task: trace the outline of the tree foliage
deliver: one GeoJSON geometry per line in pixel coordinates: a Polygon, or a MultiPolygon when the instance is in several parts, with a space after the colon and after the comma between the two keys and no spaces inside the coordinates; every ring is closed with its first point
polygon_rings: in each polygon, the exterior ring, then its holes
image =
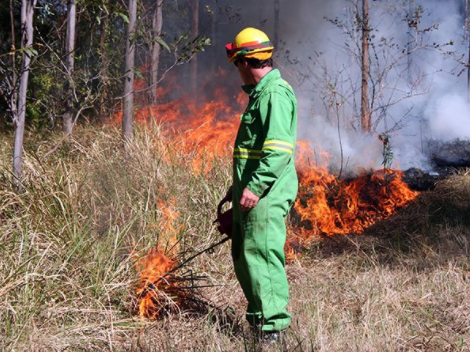
{"type": "MultiPolygon", "coordinates": [[[[123,95],[125,43],[125,35],[129,17],[126,2],[115,0],[77,0],[76,45],[74,52],[74,71],[68,75],[65,45],[67,24],[67,0],[38,0],[35,15],[35,40],[32,47],[27,49],[33,57],[30,73],[30,91],[27,104],[26,123],[29,128],[53,129],[61,125],[62,119],[67,107],[66,91],[68,86],[72,87],[73,104],[72,108],[74,119],[102,122],[109,118],[120,109],[123,95]]],[[[184,6],[169,2],[163,2],[165,16],[178,19],[175,23],[167,26],[167,31],[156,37],[151,34],[152,16],[156,1],[139,0],[136,34],[134,38],[136,49],[136,77],[145,77],[150,55],[149,48],[156,45],[164,49],[161,53],[160,78],[171,68],[190,61],[192,57],[210,43],[210,39],[203,36],[193,38],[189,36],[189,29],[184,24],[185,16],[190,16],[184,6]]],[[[11,110],[8,101],[17,88],[18,77],[21,72],[21,27],[19,21],[21,2],[12,0],[14,21],[14,44],[12,42],[9,0],[0,3],[0,127],[12,128],[11,110]]],[[[136,94],[145,95],[143,91],[136,94]]]]}

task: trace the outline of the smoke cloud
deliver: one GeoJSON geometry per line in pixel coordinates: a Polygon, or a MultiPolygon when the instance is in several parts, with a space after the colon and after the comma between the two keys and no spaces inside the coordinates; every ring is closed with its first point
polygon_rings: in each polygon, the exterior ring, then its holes
{"type": "Polygon", "coordinates": [[[457,94],[452,94],[444,96],[430,104],[425,112],[425,115],[433,117],[429,120],[429,126],[432,137],[439,140],[448,141],[455,139],[468,139],[470,135],[470,107],[465,98],[457,94]]]}
{"type": "MultiPolygon", "coordinates": [[[[470,139],[470,109],[466,99],[466,74],[456,75],[464,68],[454,57],[445,53],[452,50],[465,56],[468,51],[468,44],[464,42],[463,10],[459,0],[441,1],[371,1],[371,23],[376,52],[372,52],[372,79],[377,80],[380,73],[384,74],[383,86],[377,86],[375,107],[386,106],[373,112],[377,122],[374,135],[364,135],[359,129],[360,85],[360,67],[356,57],[350,53],[359,53],[361,33],[353,30],[349,36],[346,31],[353,28],[354,17],[353,2],[345,0],[327,2],[316,0],[300,0],[294,1],[280,0],[279,44],[277,52],[276,61],[284,78],[292,84],[298,98],[299,112],[299,139],[307,140],[315,148],[329,151],[332,157],[331,162],[337,166],[341,164],[352,171],[367,168],[381,168],[383,163],[382,145],[377,135],[386,132],[390,138],[394,159],[394,167],[405,169],[410,167],[431,168],[423,147],[428,139],[435,138],[447,141],[457,138],[470,139]],[[422,32],[418,35],[413,33],[405,20],[406,13],[421,5],[424,9],[418,27],[422,32]],[[400,58],[400,52],[411,41],[417,42],[424,47],[400,58]],[[331,22],[337,18],[345,25],[341,28],[331,22]],[[433,48],[445,43],[450,44],[437,48],[433,48]]],[[[230,42],[238,31],[247,26],[259,27],[273,37],[274,10],[273,1],[238,1],[234,7],[240,14],[240,23],[227,23],[219,34],[219,42],[230,42]]],[[[230,5],[229,1],[218,1],[219,6],[230,5]]]]}

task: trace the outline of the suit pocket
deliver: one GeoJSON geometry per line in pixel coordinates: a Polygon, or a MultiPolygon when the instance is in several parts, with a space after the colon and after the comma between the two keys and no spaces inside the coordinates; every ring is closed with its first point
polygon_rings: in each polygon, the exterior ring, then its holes
{"type": "Polygon", "coordinates": [[[258,116],[259,112],[255,109],[245,110],[245,113],[241,116],[240,135],[239,137],[240,147],[251,148],[254,144],[259,132],[258,121],[259,120],[258,116]]]}

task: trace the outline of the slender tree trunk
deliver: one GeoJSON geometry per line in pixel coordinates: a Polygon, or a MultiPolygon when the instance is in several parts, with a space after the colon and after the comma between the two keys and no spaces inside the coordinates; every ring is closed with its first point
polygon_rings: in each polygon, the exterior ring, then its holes
{"type": "Polygon", "coordinates": [[[369,19],[369,0],[363,0],[362,33],[362,62],[361,67],[362,73],[361,96],[361,127],[364,132],[371,132],[371,114],[370,110],[369,101],[368,82],[370,74],[369,51],[369,38],[370,34],[369,19]]]}
{"type": "Polygon", "coordinates": [[[468,49],[468,53],[467,72],[467,100],[470,104],[470,9],[469,0],[465,0],[465,25],[467,33],[468,49]]]}
{"type": "Polygon", "coordinates": [[[23,50],[22,58],[23,62],[22,70],[20,78],[17,109],[17,113],[14,117],[15,134],[13,162],[13,169],[14,181],[20,191],[21,191],[22,160],[23,152],[23,143],[25,122],[26,102],[26,98],[28,81],[31,59],[31,49],[33,41],[33,32],[34,34],[33,22],[34,8],[36,4],[37,0],[22,0],[21,16],[22,32],[22,38],[21,47],[23,50]]]}
{"type": "MultiPolygon", "coordinates": [[[[99,120],[104,121],[106,110],[106,105],[108,94],[108,57],[106,47],[106,43],[108,31],[109,20],[109,16],[103,9],[101,12],[102,15],[100,29],[100,46],[101,66],[101,70],[102,90],[100,96],[100,104],[99,108],[100,113],[99,120]]],[[[109,0],[104,0],[103,5],[108,7],[109,3],[109,0]]]]}
{"type": "MultiPolygon", "coordinates": [[[[17,85],[16,62],[15,56],[13,53],[10,57],[10,61],[12,69],[12,77],[11,86],[13,87],[11,96],[10,97],[9,106],[14,119],[17,114],[17,89],[13,88],[17,85]]],[[[14,53],[16,49],[15,29],[14,14],[14,7],[13,0],[10,0],[10,10],[11,32],[11,52],[14,53]]]]}
{"type": "MultiPolygon", "coordinates": [[[[191,30],[191,34],[193,38],[197,37],[199,34],[199,0],[192,0],[192,11],[191,30]]],[[[197,98],[197,78],[198,66],[197,55],[193,55],[190,64],[190,71],[192,90],[197,98]]]]}
{"type": "Polygon", "coordinates": [[[279,20],[280,4],[280,0],[274,0],[274,34],[273,45],[276,49],[278,48],[279,40],[279,20]]]}
{"type": "Polygon", "coordinates": [[[76,11],[76,0],[68,0],[67,28],[66,37],[66,65],[67,69],[66,96],[66,109],[63,118],[63,131],[64,135],[69,135],[72,133],[73,125],[73,77],[74,66],[75,46],[76,11]]]}
{"type": "MultiPolygon", "coordinates": [[[[408,53],[407,58],[407,73],[408,85],[412,85],[413,82],[411,66],[412,66],[412,55],[411,57],[412,44],[414,40],[414,33],[413,29],[409,24],[408,29],[408,36],[407,49],[408,53]]],[[[414,16],[414,10],[413,6],[414,0],[409,0],[408,7],[408,17],[410,22],[413,18],[414,16]]]]}
{"type": "Polygon", "coordinates": [[[128,6],[129,16],[129,21],[127,31],[126,45],[125,66],[124,100],[123,105],[123,114],[122,127],[123,139],[126,141],[132,139],[133,131],[133,116],[134,100],[133,102],[134,94],[133,90],[134,82],[134,78],[135,44],[134,39],[136,23],[137,7],[137,0],[129,0],[128,6]]]}
{"type": "Polygon", "coordinates": [[[469,35],[468,50],[468,54],[467,71],[467,100],[470,104],[470,32],[469,35]]]}
{"type": "MultiPolygon", "coordinates": [[[[212,3],[212,11],[210,15],[211,21],[211,40],[212,44],[211,44],[213,48],[218,48],[218,43],[216,33],[217,33],[216,28],[217,25],[216,20],[216,16],[217,0],[212,0],[211,5],[212,3]]],[[[215,72],[216,70],[216,64],[217,60],[215,55],[216,51],[212,49],[211,66],[211,72],[215,72]]]]}
{"type": "MultiPolygon", "coordinates": [[[[151,41],[151,59],[149,83],[150,88],[148,91],[149,96],[149,100],[152,105],[156,105],[158,103],[157,94],[157,86],[158,76],[159,62],[161,47],[159,43],[155,41],[151,41]]],[[[157,0],[155,12],[152,23],[152,34],[154,39],[161,37],[161,32],[163,21],[163,16],[162,12],[163,0],[157,0]]]]}

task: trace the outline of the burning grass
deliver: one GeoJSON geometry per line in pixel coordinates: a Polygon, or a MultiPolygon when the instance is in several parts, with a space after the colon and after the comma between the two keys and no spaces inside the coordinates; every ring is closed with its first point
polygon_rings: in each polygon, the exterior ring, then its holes
{"type": "MultiPolygon", "coordinates": [[[[159,126],[137,130],[135,139],[128,147],[127,158],[122,152],[119,130],[77,128],[74,139],[46,159],[38,158],[53,147],[54,140],[28,146],[25,159],[25,194],[16,194],[9,183],[10,155],[6,136],[2,136],[0,159],[0,329],[2,350],[89,350],[180,351],[191,350],[224,351],[252,350],[254,344],[243,318],[245,301],[233,274],[228,245],[217,247],[214,253],[201,255],[179,272],[163,277],[171,266],[221,239],[212,224],[217,203],[230,183],[230,166],[225,159],[213,158],[205,173],[194,173],[192,157],[200,157],[195,151],[179,149],[161,130],[159,126]],[[143,293],[143,289],[157,309],[142,307],[144,315],[161,317],[156,321],[142,319],[132,313],[139,310],[136,298],[143,293]],[[150,258],[158,260],[157,271],[145,271],[153,266],[143,262],[150,258]],[[180,298],[195,303],[188,309],[177,304],[180,298]],[[198,290],[186,289],[198,285],[198,290]]],[[[469,276],[470,234],[470,174],[463,173],[440,184],[433,192],[424,194],[404,210],[367,228],[362,235],[340,235],[313,239],[301,258],[293,258],[287,270],[291,285],[291,309],[295,319],[285,341],[289,350],[347,351],[351,350],[372,351],[468,351],[470,336],[469,276]]]]}
{"type": "Polygon", "coordinates": [[[137,270],[140,276],[139,281],[137,284],[138,308],[139,316],[146,318],[155,319],[159,317],[164,310],[171,311],[177,309],[181,303],[180,300],[184,300],[185,297],[179,294],[179,288],[176,280],[167,274],[175,267],[175,262],[166,257],[164,253],[159,248],[151,248],[145,257],[138,260],[137,265],[137,270]],[[172,293],[177,298],[176,300],[171,298],[172,293]]]}
{"type": "MultiPolygon", "coordinates": [[[[9,183],[10,162],[7,151],[2,149],[0,200],[0,246],[3,250],[0,264],[1,292],[1,349],[20,349],[29,348],[31,341],[36,341],[35,348],[53,350],[80,346],[95,349],[107,345],[110,333],[124,336],[131,330],[137,329],[142,322],[131,314],[135,306],[137,279],[136,258],[143,258],[151,248],[161,248],[166,252],[177,245],[177,253],[186,253],[199,250],[218,237],[212,225],[214,215],[212,210],[225,190],[228,174],[227,166],[208,172],[202,178],[192,173],[188,153],[183,157],[177,149],[169,150],[169,144],[157,126],[151,130],[137,132],[135,143],[128,145],[126,158],[122,153],[119,131],[114,129],[92,130],[76,130],[77,138],[60,147],[56,153],[43,160],[26,152],[24,167],[26,193],[17,196],[9,183]]],[[[55,145],[54,140],[34,146],[38,156],[43,154],[55,145]]],[[[180,280],[178,285],[187,286],[180,281],[194,279],[195,275],[179,273],[171,280],[180,280]]],[[[160,293],[168,294],[167,307],[175,300],[174,296],[164,290],[153,290],[151,294],[160,293]]],[[[215,159],[211,159],[215,166],[219,162],[215,159]]]]}

